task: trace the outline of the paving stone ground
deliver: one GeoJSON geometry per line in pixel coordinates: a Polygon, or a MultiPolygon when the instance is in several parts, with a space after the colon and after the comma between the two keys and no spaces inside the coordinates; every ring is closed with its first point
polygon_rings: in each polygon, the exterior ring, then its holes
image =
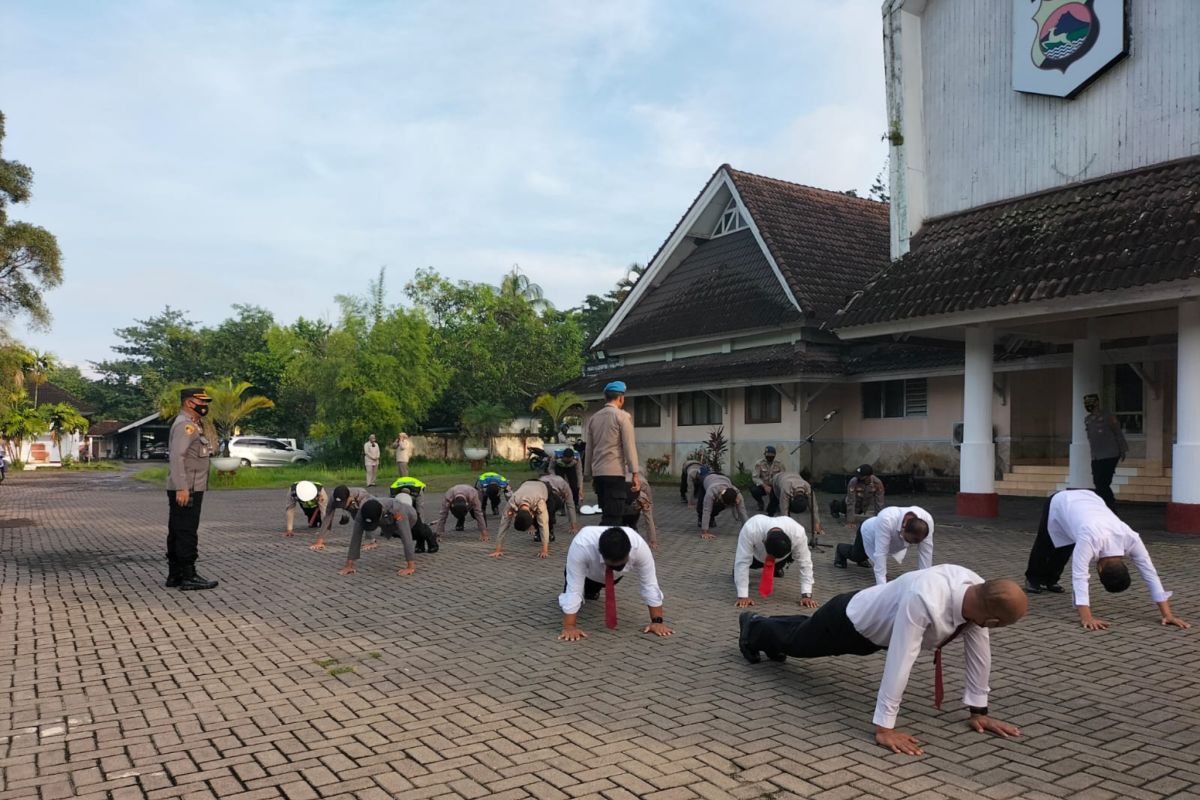
{"type": "MultiPolygon", "coordinates": [[[[349,528],[338,528],[329,551],[312,554],[309,534],[284,539],[282,491],[213,492],[204,501],[201,572],[222,581],[217,591],[183,593],[162,588],[166,496],[117,474],[9,480],[0,492],[0,654],[0,798],[262,798],[772,798],[1147,798],[1200,796],[1200,630],[1163,629],[1141,582],[1120,597],[1094,589],[1094,611],[1114,624],[1108,632],[1081,631],[1067,595],[1034,597],[1026,620],[993,634],[992,713],[1023,728],[1020,739],[1004,740],[970,732],[961,705],[961,651],[947,654],[947,702],[940,713],[932,707],[932,660],[923,657],[913,671],[899,725],[921,737],[926,757],[888,755],[873,743],[871,717],[884,655],[749,665],[738,654],[730,569],[737,532],[728,518],[717,521],[718,540],[704,543],[669,486],[657,490],[662,544],[657,562],[672,639],[641,635],[645,612],[633,584],[618,587],[620,626],[605,630],[601,604],[586,605],[579,619],[591,637],[573,645],[556,641],[566,537],[561,535],[548,562],[535,559],[536,546],[517,536],[499,563],[472,534],[452,534],[437,555],[419,555],[416,576],[398,578],[399,542],[365,554],[355,577],[337,577],[349,528]]],[[[988,576],[1021,576],[1039,511],[1039,500],[1004,499],[1002,519],[984,522],[954,518],[952,497],[919,498],[937,517],[935,563],[957,562],[988,576]]],[[[1143,532],[1178,613],[1200,623],[1200,542],[1152,531],[1163,511],[1152,508],[1128,512],[1143,532]]],[[[815,555],[818,600],[870,584],[869,570],[835,570],[828,550],[815,555]]],[[[757,611],[798,613],[796,580],[791,573],[757,611]]],[[[847,529],[831,523],[828,541],[848,540],[847,529]]]]}

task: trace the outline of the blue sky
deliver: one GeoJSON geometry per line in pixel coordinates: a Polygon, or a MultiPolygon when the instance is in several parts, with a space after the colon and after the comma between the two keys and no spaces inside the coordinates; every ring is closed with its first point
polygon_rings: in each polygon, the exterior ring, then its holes
{"type": "Polygon", "coordinates": [[[0,107],[8,118],[4,154],[35,169],[34,201],[10,214],[54,231],[64,252],[65,284],[48,296],[55,323],[46,334],[11,325],[18,338],[79,365],[108,357],[114,330],[171,305],[210,325],[226,317],[233,302],[264,305],[280,320],[335,316],[334,294],[361,292],[384,264],[394,301],[415,269],[429,265],[454,278],[492,281],[518,263],[560,308],[609,289],[630,262],[648,259],[719,164],[821,187],[865,191],[886,157],[879,0],[831,0],[424,2],[63,2],[7,2],[0,14],[0,107]]]}

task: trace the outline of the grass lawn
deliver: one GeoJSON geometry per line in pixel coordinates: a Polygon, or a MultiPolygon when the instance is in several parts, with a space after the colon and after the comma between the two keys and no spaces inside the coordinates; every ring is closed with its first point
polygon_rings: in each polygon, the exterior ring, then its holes
{"type": "MultiPolygon", "coordinates": [[[[209,490],[232,489],[286,488],[301,480],[317,481],[328,487],[339,485],[364,486],[365,470],[360,466],[343,467],[305,466],[290,466],[254,468],[241,468],[233,475],[211,475],[209,490]]],[[[440,493],[458,483],[473,484],[481,471],[471,470],[467,462],[424,461],[410,463],[410,475],[427,483],[427,492],[440,493]]],[[[524,463],[503,462],[486,465],[485,469],[502,473],[514,486],[535,476],[524,463]]],[[[134,478],[165,487],[168,469],[164,466],[149,467],[135,474],[134,478]]],[[[396,478],[392,471],[381,469],[378,478],[379,486],[387,486],[396,478]]]]}

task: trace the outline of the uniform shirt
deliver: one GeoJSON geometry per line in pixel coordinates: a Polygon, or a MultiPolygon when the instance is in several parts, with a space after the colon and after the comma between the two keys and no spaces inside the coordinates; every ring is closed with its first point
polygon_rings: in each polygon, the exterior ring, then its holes
{"type": "Polygon", "coordinates": [[[581,459],[576,457],[571,464],[567,464],[556,458],[552,463],[552,469],[555,475],[561,476],[569,482],[573,479],[569,476],[574,476],[575,486],[582,487],[583,475],[583,467],[581,459]]]}
{"type": "Polygon", "coordinates": [[[701,462],[690,460],[684,463],[682,467],[682,472],[686,475],[689,482],[693,482],[696,480],[700,473],[702,466],[701,462]]]}
{"type": "Polygon", "coordinates": [[[637,493],[630,492],[624,511],[625,515],[641,514],[646,520],[649,530],[650,536],[649,540],[652,545],[657,543],[657,532],[653,512],[653,500],[651,490],[648,482],[642,481],[637,493]]]}
{"type": "Polygon", "coordinates": [[[295,507],[299,506],[305,510],[307,517],[313,509],[320,509],[328,505],[328,496],[324,487],[318,484],[318,493],[316,497],[312,502],[310,506],[305,506],[298,498],[295,493],[295,486],[293,485],[288,491],[288,503],[286,509],[286,523],[288,530],[292,530],[294,522],[295,507]]]}
{"type": "MultiPolygon", "coordinates": [[[[580,530],[573,539],[567,554],[565,590],[559,597],[559,604],[564,614],[574,614],[578,612],[583,602],[585,578],[604,585],[606,575],[606,566],[598,548],[599,537],[610,526],[587,526],[580,530]]],[[[626,574],[631,568],[637,571],[640,580],[641,596],[646,605],[651,608],[662,607],[663,595],[657,581],[654,561],[651,549],[638,533],[630,528],[624,527],[631,543],[631,549],[627,563],[623,568],[614,571],[614,577],[626,574]]]]}
{"type": "Polygon", "coordinates": [[[476,522],[480,533],[486,529],[482,511],[482,506],[477,492],[474,487],[464,484],[460,484],[451,487],[443,497],[435,533],[440,537],[444,531],[447,519],[451,512],[451,507],[455,500],[461,499],[466,501],[468,506],[468,512],[476,522]]]}
{"type": "Polygon", "coordinates": [[[204,492],[207,488],[209,469],[209,458],[212,452],[208,439],[201,424],[185,411],[181,411],[174,420],[170,430],[168,450],[169,468],[167,487],[169,491],[186,490],[193,492],[204,492]]]}
{"type": "Polygon", "coordinates": [[[363,447],[363,451],[366,463],[373,465],[378,465],[380,458],[380,451],[378,443],[367,441],[363,447]]]}
{"type": "Polygon", "coordinates": [[[785,515],[789,514],[788,508],[792,498],[798,496],[804,496],[808,498],[808,502],[811,525],[810,529],[815,531],[820,522],[818,505],[817,500],[810,484],[799,474],[784,472],[775,477],[773,489],[775,497],[780,505],[780,513],[785,515]]]}
{"type": "Polygon", "coordinates": [[[578,527],[573,495],[570,486],[565,479],[558,475],[547,474],[542,476],[538,479],[547,486],[549,490],[555,494],[565,508],[572,529],[578,527]]]}
{"type": "Polygon", "coordinates": [[[784,465],[777,459],[768,462],[766,458],[762,458],[754,465],[752,475],[752,481],[755,486],[763,486],[769,484],[773,484],[774,478],[785,471],[784,465]]]}
{"type": "Polygon", "coordinates": [[[1085,416],[1084,422],[1092,460],[1124,457],[1127,451],[1127,444],[1116,416],[1104,410],[1100,409],[1085,416]]]}
{"type": "Polygon", "coordinates": [[[496,548],[500,549],[504,539],[513,524],[515,515],[522,504],[528,504],[534,519],[534,523],[541,537],[543,546],[548,549],[549,543],[549,518],[547,508],[547,502],[549,495],[549,487],[540,480],[532,480],[523,482],[509,498],[505,509],[502,513],[497,535],[496,548]]]}
{"type": "Polygon", "coordinates": [[[887,583],[887,559],[890,554],[898,564],[902,563],[910,544],[901,537],[903,517],[910,511],[927,524],[929,533],[918,545],[918,569],[926,569],[932,566],[934,525],[931,515],[921,507],[887,507],[872,519],[865,520],[861,526],[863,546],[873,563],[876,585],[887,583]]]}
{"type": "Polygon", "coordinates": [[[481,507],[486,503],[487,486],[494,484],[500,486],[500,500],[506,500],[509,496],[509,483],[505,477],[493,472],[484,472],[478,478],[476,484],[481,507]]]}
{"type": "Polygon", "coordinates": [[[735,587],[739,598],[749,598],[750,568],[754,560],[765,563],[767,556],[765,543],[770,529],[779,528],[791,539],[792,548],[790,556],[799,564],[799,580],[801,594],[811,594],[813,587],[813,568],[805,530],[798,522],[786,517],[775,517],[759,514],[750,518],[740,530],[735,556],[734,571],[735,587]]]}
{"type": "Polygon", "coordinates": [[[585,474],[596,477],[616,477],[639,472],[638,458],[635,441],[633,421],[629,413],[611,404],[607,404],[589,418],[585,432],[587,444],[587,461],[585,465],[585,474]]]}
{"type": "Polygon", "coordinates": [[[397,498],[379,498],[383,511],[380,523],[380,530],[391,536],[399,535],[402,541],[405,561],[413,561],[415,551],[412,532],[412,527],[418,520],[417,510],[397,498]]]}
{"type": "Polygon", "coordinates": [[[857,508],[860,503],[863,509],[862,516],[871,516],[878,513],[884,506],[884,485],[878,477],[872,475],[864,478],[856,477],[851,479],[848,485],[845,501],[847,521],[854,521],[859,515],[857,508]]]}
{"type": "MultiPolygon", "coordinates": [[[[922,650],[933,651],[945,643],[965,621],[962,610],[963,598],[968,587],[984,581],[978,574],[960,566],[945,564],[903,575],[891,582],[857,592],[847,605],[846,614],[858,632],[877,646],[888,648],[873,721],[878,726],[894,729],[902,696],[913,665],[922,650]]],[[[965,653],[965,683],[963,701],[966,706],[984,707],[988,705],[990,665],[990,644],[988,630],[968,623],[954,641],[963,641],[965,653]]]]}
{"type": "Polygon", "coordinates": [[[1139,535],[1117,517],[1092,490],[1059,491],[1051,498],[1048,530],[1051,540],[1057,548],[1075,544],[1072,559],[1072,580],[1075,606],[1089,606],[1090,563],[1098,558],[1112,556],[1129,557],[1142,577],[1154,602],[1163,602],[1173,595],[1164,589],[1146,548],[1139,535]]]}
{"type": "MultiPolygon", "coordinates": [[[[366,489],[355,487],[349,487],[349,494],[345,505],[341,509],[347,512],[361,508],[362,504],[374,497],[366,489]]],[[[332,495],[329,495],[329,501],[326,505],[325,518],[323,528],[325,532],[330,531],[332,527],[334,514],[337,509],[334,508],[332,495]]]]}
{"type": "MultiPolygon", "coordinates": [[[[700,528],[705,529],[711,516],[714,503],[718,495],[725,489],[734,486],[727,476],[714,473],[705,477],[703,482],[704,496],[702,512],[698,522],[700,528]]],[[[745,510],[744,501],[739,491],[733,510],[736,519],[744,523],[748,520],[745,510]]]]}

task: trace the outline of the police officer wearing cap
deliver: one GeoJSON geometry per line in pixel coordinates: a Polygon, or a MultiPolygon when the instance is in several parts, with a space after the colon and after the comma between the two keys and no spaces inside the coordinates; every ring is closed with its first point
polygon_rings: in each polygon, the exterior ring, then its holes
{"type": "Polygon", "coordinates": [[[191,387],[180,390],[181,410],[173,422],[169,437],[169,470],[167,488],[169,508],[167,546],[167,555],[169,568],[166,586],[186,591],[211,589],[218,585],[218,581],[205,579],[196,572],[195,565],[198,555],[198,528],[204,492],[207,488],[211,447],[202,423],[211,399],[202,387],[191,387]]]}
{"type": "Polygon", "coordinates": [[[585,472],[593,477],[593,487],[602,513],[600,526],[617,526],[621,524],[629,490],[636,493],[640,490],[641,483],[632,416],[624,410],[626,383],[612,380],[604,389],[605,405],[588,419],[584,437],[587,444],[587,457],[584,464],[585,472]],[[631,475],[631,483],[626,483],[626,474],[631,475]]]}

